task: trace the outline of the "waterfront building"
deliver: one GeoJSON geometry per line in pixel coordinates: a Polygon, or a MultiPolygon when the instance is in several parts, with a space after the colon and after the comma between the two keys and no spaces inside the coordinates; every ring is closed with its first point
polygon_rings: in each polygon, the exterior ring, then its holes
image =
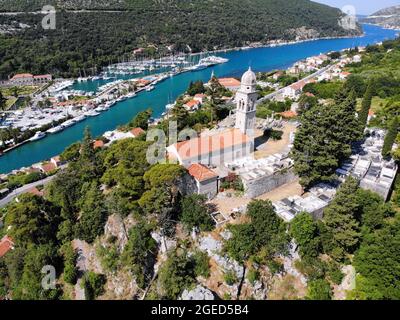
{"type": "Polygon", "coordinates": [[[229,90],[236,92],[240,88],[241,84],[242,83],[238,80],[234,78],[221,78],[217,80],[222,86],[229,90]]]}
{"type": "Polygon", "coordinates": [[[52,75],[33,75],[28,73],[24,73],[22,74],[17,74],[12,77],[9,81],[10,86],[11,85],[35,85],[44,84],[49,82],[52,81],[52,75]]]}

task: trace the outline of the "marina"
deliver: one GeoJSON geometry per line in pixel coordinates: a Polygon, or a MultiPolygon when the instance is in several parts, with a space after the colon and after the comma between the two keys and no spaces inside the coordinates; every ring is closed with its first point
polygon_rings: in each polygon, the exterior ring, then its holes
{"type": "MultiPolygon", "coordinates": [[[[49,129],[49,134],[39,140],[25,144],[7,153],[0,157],[0,172],[4,173],[51,157],[62,152],[64,148],[82,138],[84,127],[89,126],[94,137],[127,122],[139,112],[152,107],[154,118],[160,117],[165,111],[167,105],[171,105],[171,98],[174,99],[187,89],[190,81],[208,81],[213,70],[218,77],[227,76],[238,77],[250,64],[255,71],[265,71],[286,68],[298,60],[324,52],[359,46],[363,46],[389,39],[394,38],[397,32],[373,26],[364,26],[366,33],[363,37],[312,41],[289,45],[294,50],[288,50],[288,46],[280,46],[227,52],[220,54],[221,58],[230,60],[228,62],[211,65],[203,69],[203,64],[197,69],[189,69],[200,64],[187,65],[181,70],[174,70],[162,72],[160,68],[144,70],[148,73],[143,79],[160,75],[153,85],[154,89],[147,87],[134,92],[127,93],[115,101],[98,104],[94,110],[88,110],[81,114],[70,114],[75,120],[67,120],[61,124],[49,129]]],[[[92,93],[101,94],[105,91],[110,90],[122,81],[137,78],[139,74],[122,74],[115,77],[108,76],[96,79],[77,81],[73,84],[67,82],[55,89],[59,92],[67,88],[82,93],[92,93]]],[[[68,112],[65,110],[60,113],[60,118],[68,116],[68,112]]],[[[205,64],[214,62],[205,60],[205,64]]]]}

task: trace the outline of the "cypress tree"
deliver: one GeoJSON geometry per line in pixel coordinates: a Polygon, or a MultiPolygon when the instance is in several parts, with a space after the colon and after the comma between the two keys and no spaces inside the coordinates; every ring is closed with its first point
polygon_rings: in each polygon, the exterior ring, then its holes
{"type": "Polygon", "coordinates": [[[0,110],[4,110],[6,106],[6,100],[3,95],[1,91],[0,94],[0,110]]]}
{"type": "Polygon", "coordinates": [[[356,104],[357,106],[356,94],[354,90],[349,91],[347,96],[338,106],[338,111],[337,119],[339,126],[338,131],[339,135],[341,135],[340,139],[347,144],[350,144],[357,141],[361,139],[363,135],[363,128],[360,127],[359,121],[356,116],[356,104]]]}
{"type": "Polygon", "coordinates": [[[86,127],[84,133],[84,138],[82,143],[81,152],[81,159],[92,161],[93,160],[95,156],[95,152],[93,148],[93,141],[89,127],[86,127]]]}
{"type": "Polygon", "coordinates": [[[104,202],[103,196],[96,181],[93,181],[88,188],[85,197],[82,202],[81,211],[81,216],[77,225],[75,225],[76,231],[76,236],[80,239],[87,241],[88,243],[92,243],[97,236],[101,235],[104,230],[104,226],[106,222],[107,216],[107,211],[105,207],[104,202]]]}
{"type": "Polygon", "coordinates": [[[371,81],[368,86],[364,95],[362,103],[362,108],[358,115],[359,121],[362,127],[365,128],[366,125],[368,120],[368,116],[371,105],[374,92],[373,85],[372,81],[371,81]]]}
{"type": "Polygon", "coordinates": [[[385,138],[383,147],[382,152],[383,157],[389,156],[397,136],[399,124],[397,116],[390,122],[387,134],[385,138]]]}

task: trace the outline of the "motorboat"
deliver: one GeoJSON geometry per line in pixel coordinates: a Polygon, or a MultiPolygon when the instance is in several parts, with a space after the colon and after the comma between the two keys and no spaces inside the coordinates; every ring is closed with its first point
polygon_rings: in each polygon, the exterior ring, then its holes
{"type": "Polygon", "coordinates": [[[29,139],[29,141],[36,141],[41,139],[45,137],[46,135],[46,134],[40,131],[37,131],[34,136],[29,139]]]}
{"type": "Polygon", "coordinates": [[[64,126],[60,125],[55,127],[54,127],[47,130],[46,132],[52,134],[54,134],[60,132],[64,130],[64,126]]]}

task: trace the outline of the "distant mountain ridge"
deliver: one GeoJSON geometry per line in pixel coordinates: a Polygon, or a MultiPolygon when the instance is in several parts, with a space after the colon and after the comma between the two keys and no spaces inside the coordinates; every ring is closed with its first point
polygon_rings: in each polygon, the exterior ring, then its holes
{"type": "Polygon", "coordinates": [[[361,22],[363,22],[378,25],[384,27],[398,29],[400,29],[400,5],[396,5],[398,6],[394,6],[380,10],[373,14],[361,20],[361,22]]]}
{"type": "Polygon", "coordinates": [[[268,43],[275,40],[304,40],[328,37],[356,36],[362,33],[359,25],[349,29],[344,14],[338,9],[307,0],[108,0],[0,0],[0,11],[20,12],[12,15],[0,14],[0,78],[6,77],[13,72],[50,73],[66,77],[79,75],[80,70],[88,70],[116,62],[122,57],[129,58],[135,48],[149,48],[146,53],[160,55],[171,51],[180,52],[197,52],[268,43]],[[50,4],[57,8],[56,30],[44,30],[41,26],[42,15],[31,14],[50,4]],[[18,46],[13,46],[13,41],[19,41],[18,46]]]}

